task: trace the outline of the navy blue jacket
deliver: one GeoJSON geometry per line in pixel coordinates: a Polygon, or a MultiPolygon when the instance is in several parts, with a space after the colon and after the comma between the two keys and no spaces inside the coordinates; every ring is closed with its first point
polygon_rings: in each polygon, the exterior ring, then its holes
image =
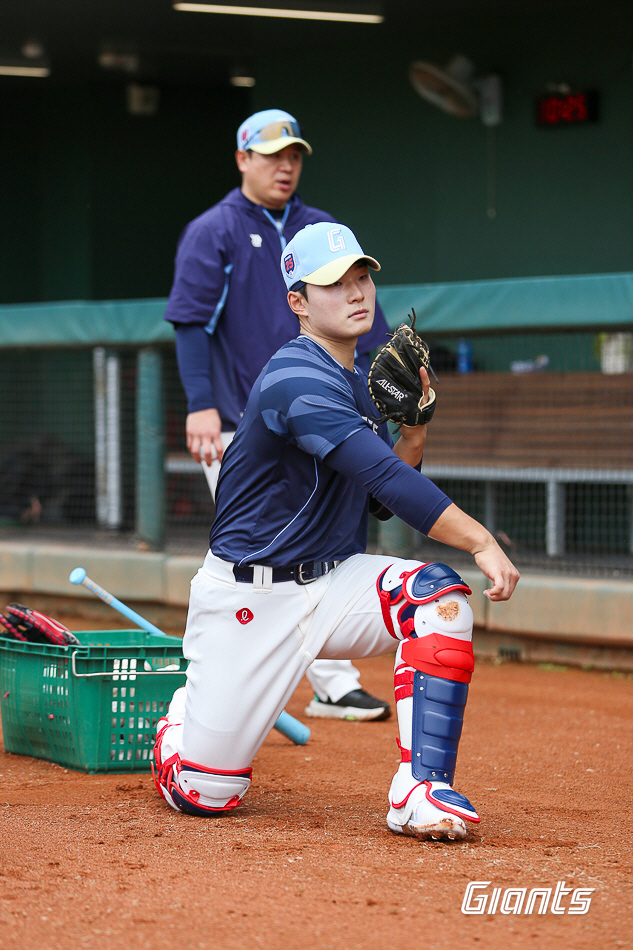
{"type": "MultiPolygon", "coordinates": [[[[279,263],[282,248],[306,225],[335,219],[325,212],[305,205],[296,193],[287,205],[283,218],[277,221],[263,208],[247,199],[238,187],[218,203],[188,224],[181,235],[176,258],[174,280],[165,316],[178,329],[192,324],[204,329],[205,337],[200,334],[189,337],[189,354],[197,364],[189,371],[189,360],[179,352],[179,363],[190,412],[213,407],[218,410],[225,429],[235,429],[244,410],[250,391],[262,368],[281,346],[299,334],[298,320],[287,304],[287,294],[279,263]],[[205,341],[209,354],[198,352],[205,341]]],[[[377,304],[375,321],[371,332],[358,340],[358,353],[361,363],[363,355],[387,341],[388,328],[382,311],[377,304]]]]}

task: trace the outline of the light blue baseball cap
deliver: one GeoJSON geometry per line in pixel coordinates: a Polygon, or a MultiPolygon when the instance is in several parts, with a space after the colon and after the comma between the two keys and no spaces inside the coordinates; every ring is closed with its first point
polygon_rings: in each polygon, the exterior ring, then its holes
{"type": "Polygon", "coordinates": [[[376,271],[380,270],[380,264],[373,258],[365,254],[351,229],[341,224],[329,222],[321,222],[316,224],[306,226],[296,234],[283,251],[281,257],[281,269],[286,285],[289,290],[295,285],[304,283],[322,286],[330,285],[340,279],[355,262],[362,261],[376,271]]]}
{"type": "Polygon", "coordinates": [[[272,109],[256,113],[245,120],[239,128],[237,135],[237,148],[243,150],[252,150],[264,155],[276,153],[290,144],[300,144],[310,155],[313,149],[302,137],[301,129],[296,119],[286,112],[280,110],[272,109]]]}

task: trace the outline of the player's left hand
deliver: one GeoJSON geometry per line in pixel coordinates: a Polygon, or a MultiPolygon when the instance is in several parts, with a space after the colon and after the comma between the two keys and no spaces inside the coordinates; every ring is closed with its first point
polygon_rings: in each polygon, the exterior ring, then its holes
{"type": "MultiPolygon", "coordinates": [[[[426,439],[427,423],[414,426],[407,426],[403,424],[400,428],[400,432],[406,438],[413,438],[420,437],[420,434],[423,430],[426,439]]],[[[424,367],[420,367],[419,372],[423,393],[421,401],[422,405],[426,405],[429,400],[430,380],[428,372],[424,367]]]]}
{"type": "Polygon", "coordinates": [[[406,425],[414,428],[423,423],[430,423],[435,409],[436,397],[434,392],[428,385],[424,392],[424,377],[418,373],[422,367],[433,374],[428,345],[415,333],[415,310],[410,316],[411,325],[401,324],[394,331],[389,342],[380,349],[371,364],[368,377],[368,385],[370,396],[382,415],[381,421],[388,419],[399,426],[406,425]]]}
{"type": "MultiPolygon", "coordinates": [[[[423,453],[427,435],[427,424],[412,426],[401,425],[399,430],[400,440],[404,440],[397,454],[405,461],[414,466],[418,465],[423,453]],[[406,451],[407,457],[403,455],[402,450],[406,451]],[[411,458],[408,457],[412,453],[411,458]]],[[[429,398],[430,380],[427,370],[421,366],[419,372],[424,395],[422,401],[423,405],[427,404],[429,398]]]]}

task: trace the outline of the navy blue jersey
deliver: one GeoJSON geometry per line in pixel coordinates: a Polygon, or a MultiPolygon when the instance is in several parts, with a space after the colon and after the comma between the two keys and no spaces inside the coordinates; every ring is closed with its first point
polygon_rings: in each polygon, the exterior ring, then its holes
{"type": "MultiPolygon", "coordinates": [[[[306,225],[335,219],[325,212],[305,205],[295,194],[279,219],[249,200],[236,188],[217,204],[187,225],[181,236],[176,258],[174,280],[165,316],[177,328],[199,328],[199,333],[183,337],[179,363],[190,412],[213,407],[218,410],[225,429],[236,428],[252,386],[262,367],[283,344],[297,336],[299,327],[297,319],[288,306],[286,290],[279,264],[281,249],[306,225]]],[[[371,333],[359,339],[358,352],[361,356],[387,341],[388,329],[379,306],[371,333]]]]}
{"type": "MultiPolygon", "coordinates": [[[[420,495],[424,516],[432,523],[451,501],[423,476],[394,456],[388,426],[376,423],[376,410],[369,396],[366,376],[361,370],[347,371],[320,345],[304,335],[281,347],[264,369],[255,383],[234,440],[224,454],[216,496],[216,517],[210,533],[210,548],[216,556],[235,563],[259,563],[276,566],[315,560],[342,560],[366,549],[369,495],[368,484],[376,485],[379,502],[399,484],[399,473],[405,481],[413,476],[414,487],[406,493],[420,495]],[[362,434],[365,438],[359,441],[362,457],[354,457],[352,471],[340,471],[327,462],[337,455],[336,448],[362,434]]],[[[418,503],[409,505],[417,517],[418,503]]],[[[349,470],[349,458],[341,463],[349,470]]]]}

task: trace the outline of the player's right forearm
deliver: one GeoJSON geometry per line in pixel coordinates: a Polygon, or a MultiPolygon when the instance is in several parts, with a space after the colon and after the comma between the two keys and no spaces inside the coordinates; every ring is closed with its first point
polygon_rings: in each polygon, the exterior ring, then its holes
{"type": "Polygon", "coordinates": [[[519,572],[502,550],[490,532],[482,525],[473,519],[454,504],[450,504],[442,513],[428,532],[429,537],[470,553],[474,558],[477,565],[484,575],[490,579],[492,585],[483,593],[492,601],[504,601],[510,598],[519,579],[519,572]]]}
{"type": "Polygon", "coordinates": [[[187,397],[188,409],[190,413],[213,408],[215,404],[210,366],[209,337],[202,325],[198,324],[177,324],[176,329],[176,354],[180,377],[187,397]]]}
{"type": "Polygon", "coordinates": [[[493,537],[485,527],[452,503],[441,514],[427,533],[428,537],[469,553],[473,554],[496,543],[493,537]]]}

